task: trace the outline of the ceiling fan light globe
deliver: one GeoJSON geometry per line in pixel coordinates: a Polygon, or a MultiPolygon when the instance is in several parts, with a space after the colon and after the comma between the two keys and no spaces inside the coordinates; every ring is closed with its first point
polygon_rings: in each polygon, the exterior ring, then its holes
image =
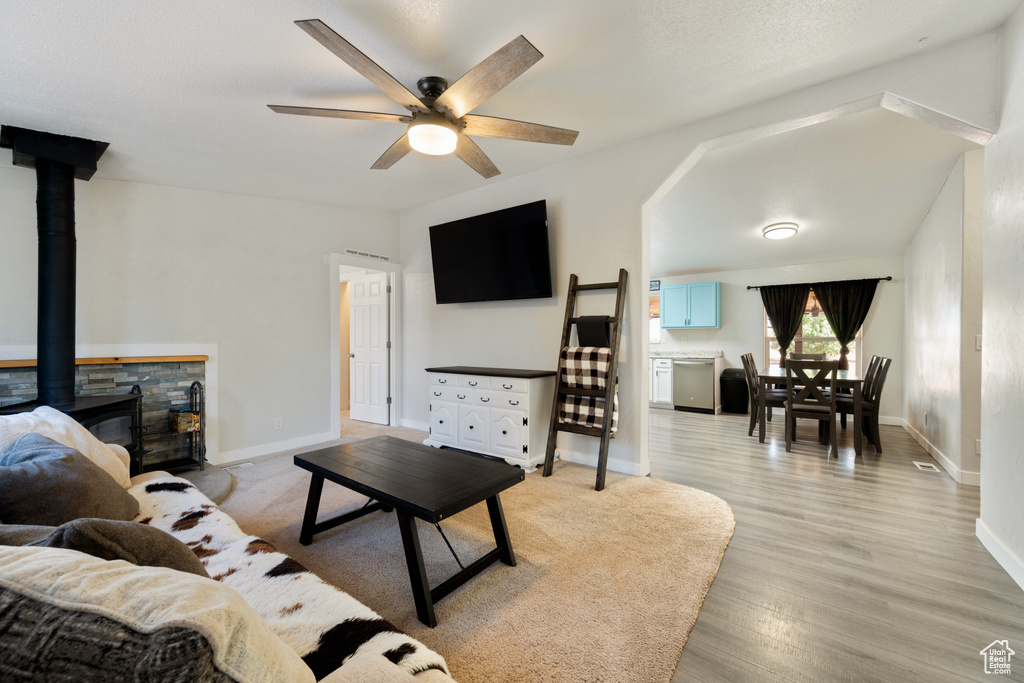
{"type": "Polygon", "coordinates": [[[430,155],[447,155],[455,151],[458,139],[456,132],[450,127],[433,123],[422,123],[410,125],[408,132],[409,142],[412,148],[419,152],[430,155]]]}
{"type": "Polygon", "coordinates": [[[791,222],[782,222],[769,225],[762,229],[762,233],[764,238],[772,240],[780,240],[787,239],[796,235],[798,231],[798,224],[791,222]]]}

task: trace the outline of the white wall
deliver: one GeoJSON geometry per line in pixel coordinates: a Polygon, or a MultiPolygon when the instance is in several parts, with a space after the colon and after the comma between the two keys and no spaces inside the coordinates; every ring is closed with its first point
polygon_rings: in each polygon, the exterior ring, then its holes
{"type": "Polygon", "coordinates": [[[985,188],[984,168],[985,150],[968,151],[964,156],[963,255],[963,275],[961,340],[961,466],[964,472],[979,473],[964,478],[962,482],[980,486],[980,457],[977,446],[981,437],[982,353],[976,342],[983,333],[983,295],[984,261],[983,257],[985,188]]]}
{"type": "MultiPolygon", "coordinates": [[[[405,380],[403,419],[418,422],[427,421],[427,379],[422,367],[456,363],[555,369],[566,285],[570,272],[578,272],[584,282],[612,278],[619,267],[628,268],[631,279],[620,390],[620,431],[611,448],[612,468],[643,473],[647,471],[646,440],[648,255],[641,208],[707,141],[796,120],[804,126],[827,118],[837,107],[887,91],[975,126],[993,129],[998,108],[997,75],[998,36],[990,33],[715,117],[660,135],[638,140],[518,177],[495,180],[483,188],[401,212],[401,261],[405,266],[405,380]],[[433,297],[427,230],[430,225],[539,199],[548,199],[551,217],[557,298],[533,302],[436,306],[433,297]]],[[[563,442],[571,450],[592,457],[597,440],[579,437],[563,442]]]]}
{"type": "Polygon", "coordinates": [[[865,359],[873,354],[893,358],[893,364],[883,393],[880,419],[897,423],[902,413],[903,395],[903,264],[900,256],[869,259],[856,259],[770,268],[716,272],[661,278],[662,285],[685,282],[719,280],[722,300],[722,327],[718,329],[662,330],[662,342],[650,344],[651,350],[664,351],[723,350],[726,367],[742,367],[741,354],[752,353],[760,368],[764,362],[764,341],[763,304],[758,291],[745,289],[749,285],[776,284],[892,276],[893,282],[880,282],[867,319],[863,328],[865,359]]]}
{"type": "Polygon", "coordinates": [[[1024,326],[1021,319],[1024,308],[1024,7],[1018,7],[1002,29],[1002,115],[997,135],[986,148],[985,161],[984,311],[983,316],[984,349],[982,359],[982,419],[981,516],[978,522],[978,536],[1006,570],[1024,587],[1024,425],[1024,326]]]}
{"type": "MultiPolygon", "coordinates": [[[[77,341],[81,344],[198,343],[219,345],[220,462],[246,456],[250,447],[330,435],[330,364],[336,351],[329,349],[331,309],[329,283],[338,279],[324,263],[324,255],[352,248],[397,256],[397,213],[304,203],[95,179],[76,183],[78,242],[77,341]],[[273,418],[283,417],[284,429],[273,431],[273,418]]],[[[13,167],[5,149],[0,168],[0,345],[34,345],[36,332],[36,280],[35,175],[31,170],[13,167]]]]}
{"type": "Polygon", "coordinates": [[[952,475],[962,470],[961,454],[961,339],[963,256],[962,237],[964,185],[963,158],[956,162],[904,256],[906,311],[904,328],[906,359],[906,398],[904,413],[908,428],[927,441],[927,448],[952,475]]]}

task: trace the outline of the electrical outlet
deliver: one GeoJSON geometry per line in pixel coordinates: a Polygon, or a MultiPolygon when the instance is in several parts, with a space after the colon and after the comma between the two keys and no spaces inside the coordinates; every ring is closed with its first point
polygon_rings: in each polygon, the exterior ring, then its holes
{"type": "Polygon", "coordinates": [[[924,425],[927,426],[928,424],[928,413],[926,412],[924,412],[924,425]]]}
{"type": "Polygon", "coordinates": [[[976,343],[976,350],[981,352],[982,348],[982,335],[976,335],[975,339],[976,343]]]}
{"type": "Polygon", "coordinates": [[[975,441],[975,445],[976,455],[980,456],[982,452],[981,439],[976,439],[975,441]]]}
{"type": "Polygon", "coordinates": [[[283,417],[277,417],[274,420],[273,427],[274,431],[283,429],[283,417]]]}

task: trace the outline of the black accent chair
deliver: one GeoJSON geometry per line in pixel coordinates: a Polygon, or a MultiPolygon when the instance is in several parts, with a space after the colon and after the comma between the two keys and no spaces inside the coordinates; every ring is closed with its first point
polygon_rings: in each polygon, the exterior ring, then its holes
{"type": "MultiPolygon", "coordinates": [[[[750,400],[750,418],[748,436],[752,436],[754,430],[757,425],[760,384],[757,369],[752,354],[748,353],[741,356],[742,361],[748,386],[748,393],[750,400]]],[[[786,391],[782,389],[769,389],[766,395],[766,413],[767,421],[771,421],[773,407],[786,408],[786,391]]]]}
{"type": "Polygon", "coordinates": [[[837,409],[836,388],[838,361],[813,361],[787,360],[786,367],[787,390],[786,403],[786,451],[791,452],[795,433],[797,419],[813,419],[819,421],[819,436],[822,442],[827,438],[838,458],[838,443],[836,421],[837,409]],[[828,422],[829,426],[827,433],[822,427],[823,422],[828,422]]]}
{"type": "MultiPolygon", "coordinates": [[[[863,423],[860,427],[869,440],[875,445],[876,452],[881,453],[882,449],[879,426],[879,414],[880,400],[892,359],[884,357],[875,356],[869,365],[862,391],[862,417],[863,423]]],[[[853,396],[840,393],[837,397],[837,410],[844,415],[854,415],[853,396]]]]}

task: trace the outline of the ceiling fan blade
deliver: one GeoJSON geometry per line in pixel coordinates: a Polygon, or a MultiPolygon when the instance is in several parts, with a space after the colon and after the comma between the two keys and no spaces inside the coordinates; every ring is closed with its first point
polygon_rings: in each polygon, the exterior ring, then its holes
{"type": "Polygon", "coordinates": [[[380,170],[385,170],[389,168],[412,150],[408,138],[408,134],[404,135],[391,145],[371,167],[371,169],[380,170]]]}
{"type": "Polygon", "coordinates": [[[491,178],[501,173],[498,169],[486,155],[471,139],[460,133],[457,146],[454,154],[486,179],[491,178]]]}
{"type": "Polygon", "coordinates": [[[411,111],[427,111],[426,107],[417,97],[398,81],[368,57],[318,19],[295,21],[295,23],[302,29],[354,69],[373,83],[400,104],[411,111]]]}
{"type": "Polygon", "coordinates": [[[566,145],[573,145],[579,133],[573,130],[514,120],[469,114],[463,118],[465,125],[463,132],[468,135],[472,135],[544,143],[566,145]]]}
{"type": "Polygon", "coordinates": [[[277,105],[267,105],[270,109],[277,113],[334,118],[405,123],[410,122],[413,117],[395,114],[323,108],[277,105]]]}
{"type": "Polygon", "coordinates": [[[544,56],[524,36],[519,36],[480,63],[443,92],[434,103],[434,108],[439,111],[449,110],[457,119],[473,109],[514,80],[544,56]]]}

